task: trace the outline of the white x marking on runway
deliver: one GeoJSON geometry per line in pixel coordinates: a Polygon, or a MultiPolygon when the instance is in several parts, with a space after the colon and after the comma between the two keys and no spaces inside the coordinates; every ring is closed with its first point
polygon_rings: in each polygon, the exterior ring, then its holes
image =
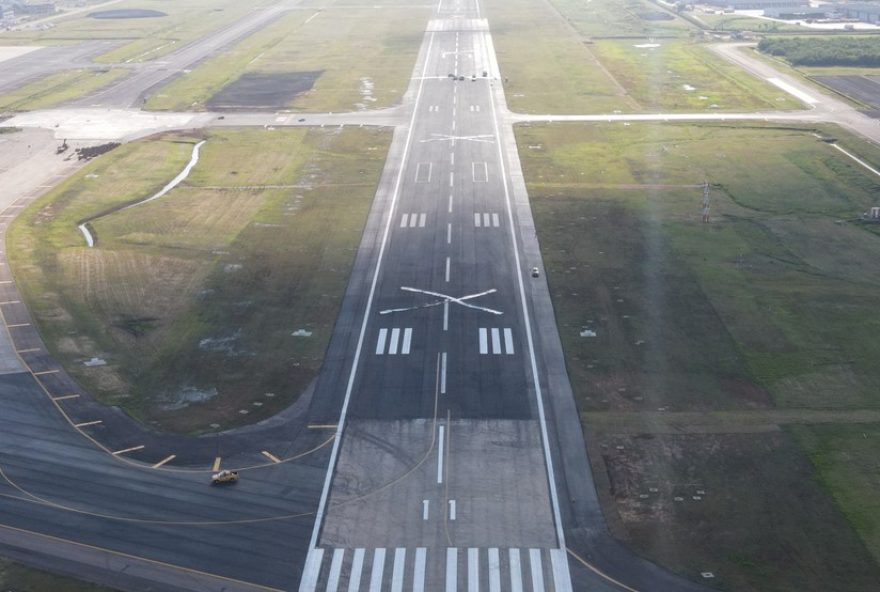
{"type": "Polygon", "coordinates": [[[384,310],[379,313],[383,315],[398,312],[402,312],[438,306],[446,302],[455,303],[466,307],[496,315],[502,315],[503,312],[492,309],[471,304],[465,301],[471,300],[497,292],[497,289],[492,289],[478,293],[464,296],[459,298],[436,292],[408,287],[399,288],[404,291],[423,294],[440,298],[440,300],[421,305],[410,307],[384,310]]]}
{"type": "Polygon", "coordinates": [[[488,134],[465,136],[460,136],[440,134],[435,133],[433,138],[423,139],[419,142],[444,141],[448,141],[463,140],[488,143],[494,143],[494,137],[492,134],[488,134]]]}

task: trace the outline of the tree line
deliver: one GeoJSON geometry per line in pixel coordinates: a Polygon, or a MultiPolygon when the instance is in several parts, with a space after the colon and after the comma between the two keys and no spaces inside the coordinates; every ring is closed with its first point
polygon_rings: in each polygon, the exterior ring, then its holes
{"type": "Polygon", "coordinates": [[[806,66],[854,66],[873,67],[880,66],[880,37],[842,37],[822,39],[800,37],[784,38],[763,38],[757,48],[764,53],[785,58],[790,64],[806,66]]]}

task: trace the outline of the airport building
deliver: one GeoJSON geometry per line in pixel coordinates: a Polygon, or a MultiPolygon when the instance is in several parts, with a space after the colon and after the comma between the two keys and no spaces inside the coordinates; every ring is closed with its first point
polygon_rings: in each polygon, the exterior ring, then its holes
{"type": "Polygon", "coordinates": [[[785,8],[802,7],[804,4],[804,0],[706,0],[707,4],[716,6],[727,9],[740,10],[753,10],[779,8],[785,8]]]}
{"type": "Polygon", "coordinates": [[[838,3],[821,5],[829,12],[833,12],[840,16],[851,19],[856,19],[863,22],[872,23],[880,23],[880,3],[858,2],[849,2],[847,3],[838,3]]]}

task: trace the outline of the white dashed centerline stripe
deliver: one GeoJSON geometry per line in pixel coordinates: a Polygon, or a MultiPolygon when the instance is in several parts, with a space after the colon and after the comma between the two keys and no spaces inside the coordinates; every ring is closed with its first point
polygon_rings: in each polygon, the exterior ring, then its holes
{"type": "Polygon", "coordinates": [[[382,355],[384,353],[387,336],[387,329],[382,327],[379,331],[375,353],[378,355],[382,355]]]}
{"type": "Polygon", "coordinates": [[[512,331],[510,328],[504,328],[505,353],[508,355],[512,355],[515,353],[514,350],[512,331]]]}
{"type": "Polygon", "coordinates": [[[449,186],[452,187],[454,186],[454,172],[450,172],[449,179],[449,186]]]}
{"type": "Polygon", "coordinates": [[[411,349],[412,329],[410,328],[405,328],[403,336],[403,342],[401,350],[401,354],[405,355],[409,354],[411,349]]]}
{"type": "Polygon", "coordinates": [[[448,282],[450,281],[451,264],[451,260],[450,257],[446,257],[445,276],[445,281],[448,282]]]}
{"type": "Polygon", "coordinates": [[[398,349],[400,333],[400,328],[393,328],[391,332],[390,341],[388,349],[388,353],[391,355],[395,355],[398,353],[398,349]]]}
{"type": "Polygon", "coordinates": [[[429,508],[430,500],[423,500],[423,511],[422,515],[423,517],[423,521],[427,521],[429,517],[429,508]]]}
{"type": "Polygon", "coordinates": [[[369,592],[381,592],[382,578],[384,571],[384,567],[386,550],[383,548],[376,548],[374,552],[369,592]]]}
{"type": "Polygon", "coordinates": [[[511,585],[510,592],[522,592],[522,579],[520,557],[520,553],[519,549],[510,548],[509,551],[509,564],[511,585]]]}
{"type": "Polygon", "coordinates": [[[452,242],[452,227],[451,223],[448,223],[447,228],[447,244],[451,244],[452,242]]]}
{"type": "Polygon", "coordinates": [[[440,425],[438,431],[438,452],[437,475],[437,483],[442,485],[443,481],[443,452],[445,428],[443,425],[440,425]]]}
{"type": "Polygon", "coordinates": [[[535,592],[545,592],[541,559],[541,553],[540,549],[529,549],[531,569],[532,591],[535,592]]]}
{"type": "Polygon", "coordinates": [[[488,350],[487,329],[485,328],[479,328],[479,348],[480,354],[487,354],[488,350]]]}
{"type": "Polygon", "coordinates": [[[457,555],[458,551],[457,548],[447,548],[446,579],[446,592],[457,592],[457,555]]]}
{"type": "Polygon", "coordinates": [[[403,592],[403,586],[406,550],[405,548],[396,548],[394,558],[392,575],[391,592],[403,592]]]}
{"type": "Polygon", "coordinates": [[[449,507],[449,518],[451,521],[455,521],[457,516],[456,500],[453,499],[448,501],[449,507]]]}
{"type": "Polygon", "coordinates": [[[455,160],[455,154],[456,153],[452,152],[450,154],[450,164],[454,166],[455,160]]]}
{"type": "Polygon", "coordinates": [[[449,302],[448,300],[443,303],[444,310],[443,325],[443,331],[448,331],[449,311],[449,302]]]}
{"type": "Polygon", "coordinates": [[[365,548],[356,548],[354,553],[348,589],[348,592],[358,592],[359,590],[365,553],[365,548]]]}
{"type": "Polygon", "coordinates": [[[489,588],[489,592],[501,592],[501,586],[500,567],[501,565],[499,552],[498,548],[489,548],[488,551],[489,588]]]}
{"type": "Polygon", "coordinates": [[[453,208],[453,195],[454,194],[450,193],[448,203],[448,212],[452,214],[453,208]]]}
{"type": "Polygon", "coordinates": [[[493,354],[501,354],[501,347],[500,330],[497,328],[491,328],[492,344],[492,348],[493,354]]]}
{"type": "Polygon", "coordinates": [[[328,579],[327,588],[326,587],[327,592],[337,592],[345,549],[339,548],[334,550],[328,579]]]}
{"type": "Polygon", "coordinates": [[[441,367],[440,390],[440,394],[445,394],[447,385],[447,353],[443,352],[441,356],[441,367]]]}
{"type": "Polygon", "coordinates": [[[479,548],[468,548],[468,592],[479,592],[479,548]]]}

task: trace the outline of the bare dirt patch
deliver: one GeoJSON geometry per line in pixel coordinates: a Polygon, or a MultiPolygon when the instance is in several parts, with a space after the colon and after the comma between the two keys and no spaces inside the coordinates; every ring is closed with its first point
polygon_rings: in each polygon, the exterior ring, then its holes
{"type": "Polygon", "coordinates": [[[279,109],[284,107],[295,97],[312,89],[315,83],[324,71],[309,71],[305,72],[281,73],[276,74],[266,73],[247,73],[224,87],[207,101],[207,108],[218,110],[247,109],[279,109]]]}

